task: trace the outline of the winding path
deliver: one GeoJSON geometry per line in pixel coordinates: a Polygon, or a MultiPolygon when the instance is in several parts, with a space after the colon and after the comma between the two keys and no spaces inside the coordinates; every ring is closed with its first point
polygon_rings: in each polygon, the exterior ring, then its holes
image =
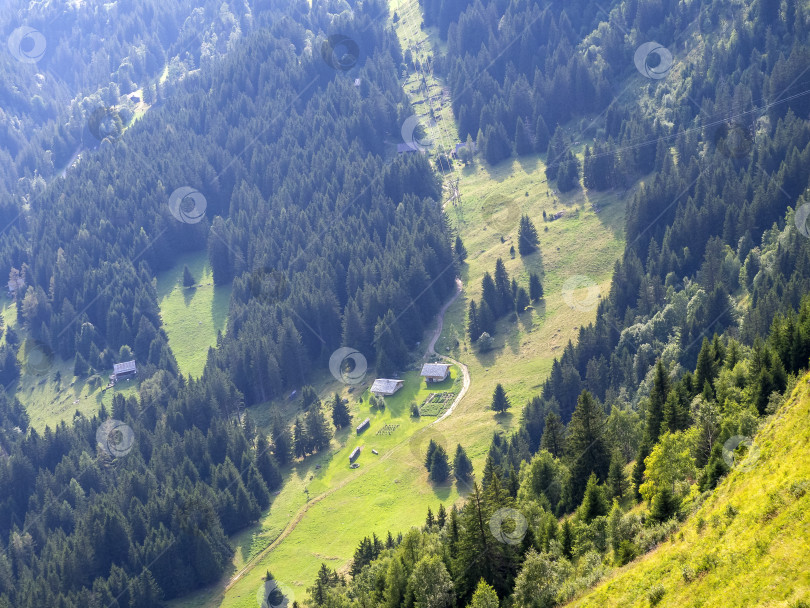
{"type": "Polygon", "coordinates": [[[434,356],[438,356],[456,365],[461,369],[463,378],[463,384],[461,390],[449,408],[430,425],[435,425],[451,415],[457,405],[465,395],[469,388],[470,384],[470,377],[468,369],[466,365],[447,355],[436,353],[435,349],[435,345],[442,331],[444,315],[451,304],[456,300],[463,290],[463,285],[460,279],[456,277],[456,291],[449,301],[444,304],[437,316],[437,326],[426,350],[425,359],[434,356]]]}
{"type": "Polygon", "coordinates": [[[426,349],[425,358],[434,357],[440,357],[455,364],[462,370],[463,382],[462,388],[451,405],[443,415],[431,423],[423,427],[384,454],[370,466],[360,469],[357,474],[348,477],[338,484],[306,502],[299,510],[279,535],[264,549],[248,560],[230,579],[224,589],[214,598],[218,606],[225,592],[230,589],[260,561],[281,544],[294,530],[301,521],[309,508],[341,489],[361,475],[384,462],[405,442],[412,441],[414,436],[431,426],[436,424],[450,415],[469,389],[470,383],[470,376],[467,366],[449,356],[436,353],[435,345],[442,332],[444,315],[448,309],[461,293],[463,289],[463,285],[460,279],[456,277],[456,291],[453,295],[442,307],[437,315],[437,326],[426,349]]]}

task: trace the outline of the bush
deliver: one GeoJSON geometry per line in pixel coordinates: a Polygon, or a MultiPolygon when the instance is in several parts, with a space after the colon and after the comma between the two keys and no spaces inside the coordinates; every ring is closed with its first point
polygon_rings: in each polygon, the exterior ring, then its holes
{"type": "Polygon", "coordinates": [[[656,606],[662,600],[664,595],[666,591],[664,587],[660,584],[655,584],[648,592],[648,598],[651,606],[656,606]]]}
{"type": "Polygon", "coordinates": [[[413,401],[410,405],[411,416],[416,418],[420,418],[420,413],[418,405],[414,402],[413,401]]]}

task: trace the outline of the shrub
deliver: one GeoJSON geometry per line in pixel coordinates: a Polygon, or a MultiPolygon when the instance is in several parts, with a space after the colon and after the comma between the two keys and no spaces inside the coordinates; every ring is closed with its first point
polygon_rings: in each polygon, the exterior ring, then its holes
{"type": "Polygon", "coordinates": [[[656,606],[662,600],[664,595],[666,591],[664,587],[660,584],[656,584],[648,590],[648,598],[651,606],[656,606]]]}

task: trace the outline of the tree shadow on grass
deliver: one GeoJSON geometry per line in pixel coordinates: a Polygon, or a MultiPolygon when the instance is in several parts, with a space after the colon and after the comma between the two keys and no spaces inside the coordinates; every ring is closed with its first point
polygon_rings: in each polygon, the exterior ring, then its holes
{"type": "MultiPolygon", "coordinates": [[[[512,425],[512,422],[514,418],[514,414],[507,412],[498,413],[494,414],[494,418],[496,422],[499,426],[504,426],[509,429],[512,425]]],[[[514,407],[514,404],[511,405],[514,407]]]]}
{"type": "Polygon", "coordinates": [[[453,487],[453,479],[451,475],[446,481],[441,483],[429,482],[434,494],[438,499],[442,501],[446,501],[449,497],[453,487]]]}

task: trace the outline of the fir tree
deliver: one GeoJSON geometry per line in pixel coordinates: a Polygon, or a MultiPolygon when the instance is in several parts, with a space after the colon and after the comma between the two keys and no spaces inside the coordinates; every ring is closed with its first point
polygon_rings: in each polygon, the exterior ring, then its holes
{"type": "Polygon", "coordinates": [[[613,450],[606,484],[610,493],[610,498],[615,499],[621,499],[624,495],[627,489],[627,480],[624,471],[624,459],[619,450],[613,450]]]}
{"type": "Polygon", "coordinates": [[[335,428],[340,429],[351,425],[351,416],[346,402],[342,399],[338,393],[335,393],[332,402],[332,418],[335,428]]]}
{"type": "Polygon", "coordinates": [[[432,482],[441,483],[447,480],[450,473],[450,470],[447,453],[441,445],[437,445],[431,456],[431,461],[429,471],[429,477],[432,482]]]}
{"type": "Polygon", "coordinates": [[[555,412],[551,411],[546,415],[543,433],[540,444],[540,448],[546,450],[556,458],[562,458],[565,453],[565,440],[566,430],[560,418],[555,412]]]}
{"type": "Polygon", "coordinates": [[[504,413],[510,406],[508,398],[502,385],[498,383],[494,391],[491,404],[491,409],[499,413],[504,413]]]}
{"type": "Polygon", "coordinates": [[[453,467],[454,473],[457,479],[462,482],[467,482],[472,477],[473,471],[473,464],[460,444],[458,443],[454,458],[453,467]]]}
{"type": "Polygon", "coordinates": [[[590,473],[595,473],[598,480],[604,480],[607,475],[610,457],[605,436],[605,416],[601,405],[586,390],[581,393],[568,428],[567,448],[572,462],[570,470],[571,498],[575,505],[582,500],[590,473]]]}
{"type": "Polygon", "coordinates": [[[594,473],[591,473],[587,483],[582,503],[579,512],[580,516],[584,522],[588,523],[597,517],[607,515],[609,506],[603,487],[599,483],[594,473]]]}
{"type": "Polygon", "coordinates": [[[520,219],[518,231],[518,250],[521,256],[528,255],[536,251],[539,240],[536,228],[527,215],[522,215],[520,219]]]}
{"type": "Polygon", "coordinates": [[[184,265],[183,274],[183,286],[188,287],[195,285],[196,281],[187,265],[184,265]]]}
{"type": "Polygon", "coordinates": [[[468,319],[468,334],[471,343],[474,343],[480,336],[483,331],[480,324],[478,313],[478,309],[474,300],[472,298],[470,301],[468,319]]]}
{"type": "Polygon", "coordinates": [[[529,296],[532,302],[536,302],[543,297],[543,289],[542,284],[539,277],[536,273],[531,273],[529,277],[529,296]]]}
{"type": "Polygon", "coordinates": [[[461,262],[465,261],[468,255],[460,236],[456,236],[454,247],[454,252],[457,260],[461,262]]]}

